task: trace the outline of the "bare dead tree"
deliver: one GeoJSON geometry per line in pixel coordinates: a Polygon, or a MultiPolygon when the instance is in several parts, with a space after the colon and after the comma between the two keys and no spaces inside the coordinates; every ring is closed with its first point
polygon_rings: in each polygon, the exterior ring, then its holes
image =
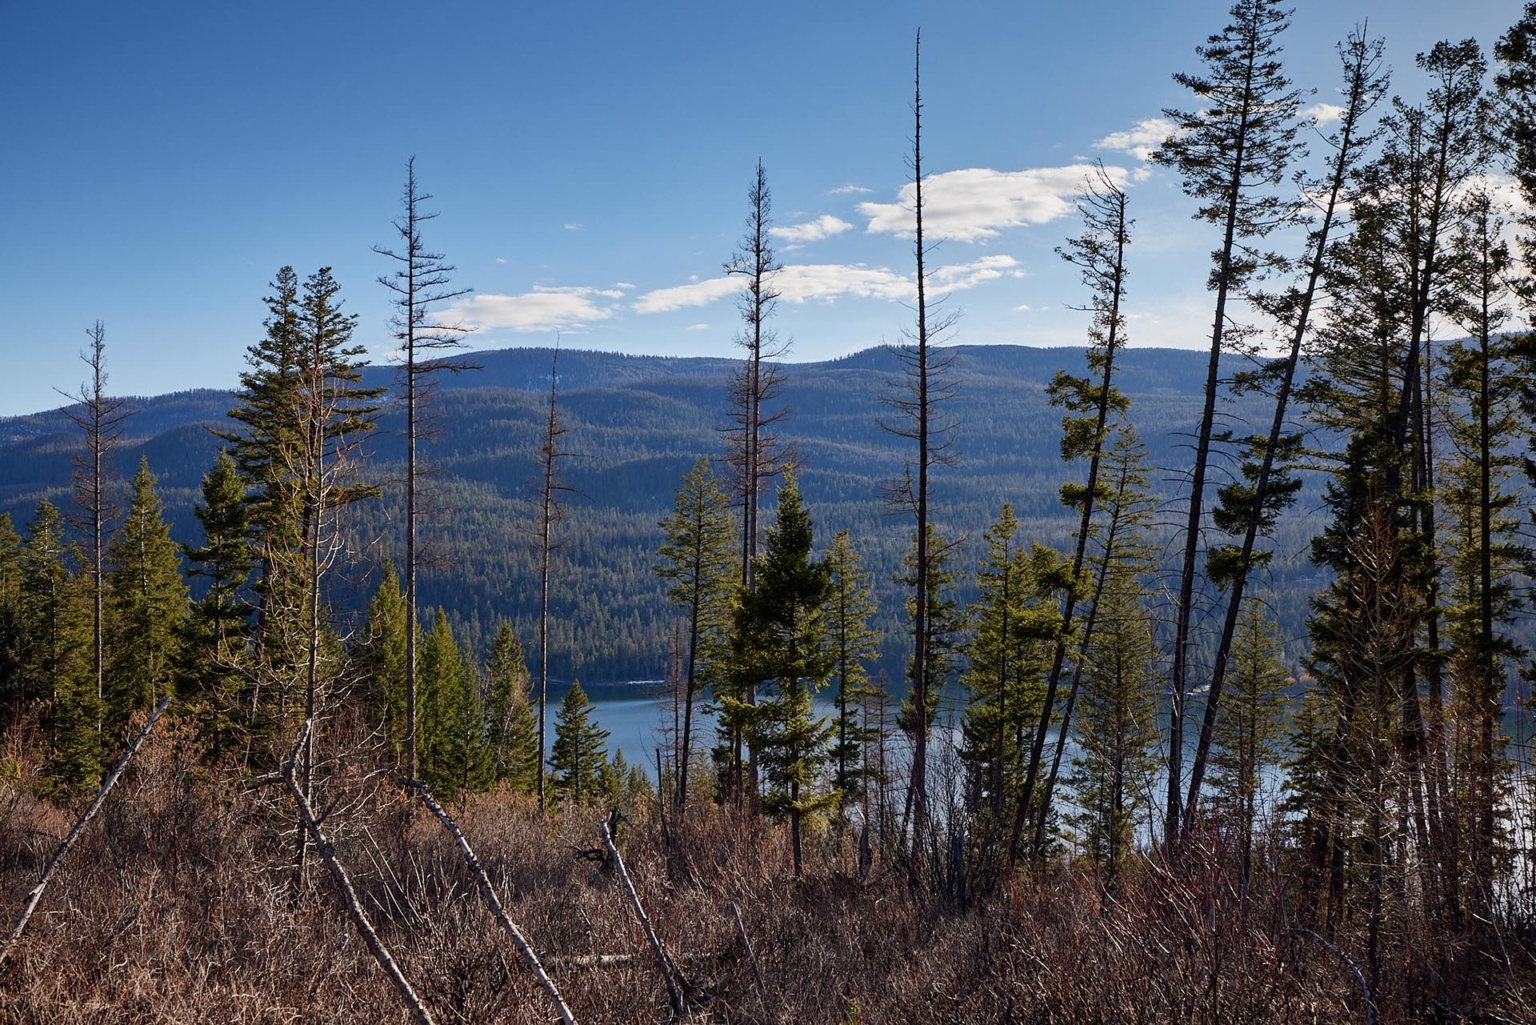
{"type": "Polygon", "coordinates": [[[541,443],[540,528],[540,583],[538,733],[538,768],[537,791],[540,811],[546,808],[546,772],[549,597],[552,553],[556,546],[553,535],[553,527],[565,514],[559,495],[574,489],[562,481],[559,464],[563,454],[558,443],[567,430],[560,417],[557,404],[558,386],[558,339],[551,359],[550,386],[546,419],[541,443]]]}
{"type": "Polygon", "coordinates": [[[299,810],[301,823],[331,874],[350,918],[372,954],[395,987],[413,1018],[421,1025],[433,1025],[433,1019],[372,925],[359,899],[345,866],[336,858],[334,847],[325,837],[306,790],[296,778],[295,766],[308,742],[312,724],[307,720],[300,728],[295,746],[283,767],[283,779],[299,810]]]}
{"type": "Polygon", "coordinates": [[[75,394],[61,393],[78,403],[78,407],[65,409],[65,416],[84,434],[84,447],[74,455],[73,485],[75,502],[81,512],[77,524],[86,536],[86,553],[91,584],[93,643],[93,669],[98,710],[102,707],[104,670],[103,613],[103,572],[105,541],[104,536],[118,510],[111,494],[112,474],[108,461],[124,430],[124,423],[133,412],[124,408],[123,400],[106,396],[107,376],[104,356],[105,332],[103,323],[99,320],[86,332],[91,344],[80,356],[90,371],[90,377],[75,394]]]}
{"type": "Polygon", "coordinates": [[[450,834],[470,870],[476,878],[480,892],[493,916],[512,941],[522,958],[553,1002],[566,1025],[575,1025],[575,1020],[554,982],[548,975],[536,954],[516,925],[509,918],[488,877],[458,825],[435,799],[424,781],[414,780],[410,784],[416,788],[424,803],[450,834]]]}
{"type": "Polygon", "coordinates": [[[901,477],[884,488],[887,503],[915,517],[915,556],[912,575],[914,648],[911,666],[914,748],[908,801],[912,810],[911,867],[915,880],[929,819],[926,782],[928,737],[933,711],[929,681],[929,587],[934,555],[931,549],[929,482],[933,466],[953,464],[953,422],[939,417],[939,407],[956,392],[945,376],[953,357],[934,354],[934,341],[954,324],[954,315],[930,316],[925,268],[924,209],[921,151],[922,105],[920,83],[920,31],[915,42],[912,152],[909,160],[914,196],[916,281],[915,327],[905,332],[906,343],[897,350],[904,369],[904,389],[887,399],[896,416],[879,424],[885,431],[916,444],[916,455],[907,459],[901,477]]]}
{"type": "Polygon", "coordinates": [[[727,274],[744,277],[746,285],[738,300],[743,326],[735,341],[745,352],[743,364],[733,372],[729,385],[732,425],[728,430],[728,460],[733,470],[735,489],[742,508],[742,588],[750,591],[753,584],[753,566],[760,534],[758,519],[761,493],[765,482],[789,467],[793,455],[766,431],[788,416],[787,406],[769,412],[766,407],[783,392],[783,373],[775,361],[787,355],[791,347],[768,325],[781,295],[774,282],[780,268],[771,245],[771,196],[763,164],[759,159],[748,199],[750,208],[739,250],[724,267],[727,274]]]}
{"type": "Polygon", "coordinates": [[[674,1013],[681,1020],[687,1013],[687,1005],[678,971],[672,962],[645,912],[636,890],[614,842],[608,819],[600,820],[600,828],[605,847],[620,877],[630,901],[632,909],[651,946],[666,986],[674,1013]]]}
{"type": "Polygon", "coordinates": [[[52,854],[35,886],[29,891],[17,920],[0,950],[0,966],[5,961],[23,933],[51,879],[67,854],[85,828],[98,812],[129,763],[148,737],[171,702],[169,695],[155,709],[138,735],[130,744],[100,788],[96,796],[52,854]]]}
{"type": "MultiPolygon", "coordinates": [[[[743,363],[732,371],[728,385],[731,424],[726,428],[727,462],[731,469],[733,490],[741,509],[740,568],[742,591],[749,592],[754,588],[754,566],[760,536],[759,515],[764,484],[791,466],[794,454],[771,434],[771,428],[788,416],[787,406],[770,411],[767,406],[782,394],[783,374],[776,361],[789,353],[789,342],[781,342],[769,324],[781,294],[774,282],[781,267],[772,248],[771,195],[763,163],[759,158],[748,194],[749,210],[739,248],[724,268],[727,274],[743,277],[746,284],[737,301],[743,322],[735,341],[744,351],[743,363]]],[[[758,774],[755,750],[747,751],[746,784],[742,780],[744,738],[741,729],[732,729],[732,785],[737,806],[743,806],[744,789],[756,795],[758,774]]],[[[741,680],[739,697],[749,704],[756,704],[757,680],[741,680]]]]}
{"type": "Polygon", "coordinates": [[[455,267],[444,262],[444,255],[428,250],[422,239],[422,225],[438,215],[422,211],[422,205],[433,197],[419,190],[412,157],[408,161],[402,215],[392,223],[398,235],[398,249],[374,245],[373,251],[397,263],[397,270],[376,280],[391,292],[396,312],[389,323],[400,346],[399,378],[406,406],[406,526],[405,595],[407,610],[406,643],[406,776],[414,779],[418,773],[417,730],[417,667],[416,662],[418,546],[417,525],[421,470],[418,466],[418,443],[426,432],[422,404],[429,395],[432,376],[445,371],[455,373],[474,368],[472,364],[442,354],[464,348],[462,339],[469,329],[457,321],[441,319],[438,308],[470,293],[473,289],[453,287],[450,279],[455,267]]]}

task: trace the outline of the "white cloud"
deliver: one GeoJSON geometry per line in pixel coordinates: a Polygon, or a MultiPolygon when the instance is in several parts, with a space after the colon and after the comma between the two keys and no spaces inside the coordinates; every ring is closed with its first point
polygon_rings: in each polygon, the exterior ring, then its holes
{"type": "MultiPolygon", "coordinates": [[[[973,242],[995,237],[1001,229],[1048,222],[1071,213],[1086,177],[1097,170],[1091,165],[1079,164],[1062,167],[1006,172],[983,168],[966,169],[932,175],[924,180],[924,232],[931,237],[973,242]]],[[[896,203],[861,203],[857,209],[869,219],[868,232],[908,235],[913,233],[912,212],[915,202],[915,185],[904,185],[896,203]]],[[[1125,169],[1107,166],[1106,171],[1118,185],[1126,181],[1125,169]]]]}
{"type": "Polygon", "coordinates": [[[1303,117],[1312,118],[1319,126],[1339,120],[1345,112],[1345,107],[1335,104],[1320,102],[1302,111],[1303,117]]]}
{"type": "Polygon", "coordinates": [[[829,194],[834,195],[843,195],[850,194],[869,193],[873,191],[872,189],[854,184],[850,183],[829,190],[829,194]]]}
{"type": "Polygon", "coordinates": [[[1024,303],[1014,307],[1014,312],[1031,312],[1035,309],[1030,304],[1024,303]]]}
{"type": "Polygon", "coordinates": [[[628,282],[621,281],[615,283],[614,288],[627,291],[633,290],[637,287],[633,284],[628,282]]]}
{"type": "Polygon", "coordinates": [[[1130,130],[1112,133],[1094,143],[1094,148],[1125,152],[1144,162],[1176,129],[1175,123],[1165,118],[1142,119],[1130,130]]]}
{"type": "Polygon", "coordinates": [[[725,277],[693,281],[689,284],[654,290],[643,294],[635,301],[634,308],[637,313],[644,314],[670,312],[687,307],[703,306],[739,290],[747,285],[743,276],[725,277]]]}
{"type": "Polygon", "coordinates": [[[793,226],[769,228],[769,235],[789,243],[800,244],[818,241],[853,229],[853,224],[831,215],[823,215],[811,221],[793,226]]]}
{"type": "Polygon", "coordinates": [[[785,300],[799,304],[815,300],[831,302],[842,296],[902,300],[915,296],[915,288],[909,278],[883,267],[871,267],[861,264],[797,264],[786,266],[775,275],[774,284],[785,300]]]}
{"type": "Polygon", "coordinates": [[[516,295],[478,294],[455,305],[451,313],[468,326],[489,330],[501,329],[522,332],[542,332],[579,329],[588,324],[609,319],[615,315],[614,309],[603,301],[623,298],[623,291],[582,286],[536,286],[532,292],[516,295]]]}
{"type": "Polygon", "coordinates": [[[695,323],[687,327],[686,330],[690,332],[696,332],[708,330],[711,325],[707,323],[695,323]]]}
{"type": "MultiPolygon", "coordinates": [[[[916,298],[915,277],[886,268],[861,264],[792,264],[781,267],[772,280],[783,301],[799,304],[818,301],[830,303],[846,297],[908,302],[916,298]]],[[[745,288],[746,276],[730,275],[649,292],[639,297],[633,308],[640,313],[671,312],[684,307],[703,306],[745,288]]],[[[929,273],[929,287],[942,292],[962,291],[1003,277],[1020,278],[1026,276],[1015,258],[997,253],[971,262],[938,267],[929,273]]],[[[701,330],[709,325],[698,324],[687,330],[701,330]]]]}
{"type": "Polygon", "coordinates": [[[507,260],[501,257],[497,257],[494,262],[498,264],[506,264],[507,260]]]}
{"type": "Polygon", "coordinates": [[[945,291],[958,291],[975,287],[985,282],[1005,277],[1020,278],[1026,276],[1013,257],[999,254],[984,257],[970,263],[942,266],[933,271],[929,276],[930,285],[945,291]]]}
{"type": "Polygon", "coordinates": [[[585,227],[582,224],[573,222],[568,222],[563,225],[564,230],[569,231],[581,231],[585,227]]]}

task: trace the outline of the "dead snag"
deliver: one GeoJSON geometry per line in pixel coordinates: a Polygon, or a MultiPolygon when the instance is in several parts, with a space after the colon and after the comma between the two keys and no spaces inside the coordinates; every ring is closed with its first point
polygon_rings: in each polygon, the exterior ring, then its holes
{"type": "Polygon", "coordinates": [[[131,760],[150,734],[170,703],[168,696],[157,707],[139,734],[130,744],[100,788],[97,795],[53,853],[37,883],[28,894],[14,927],[0,950],[0,964],[3,964],[25,929],[48,884],[67,853],[102,805],[131,760]]]}
{"type": "Polygon", "coordinates": [[[336,883],[354,926],[364,939],[370,951],[392,981],[415,1020],[422,1025],[434,1025],[433,1019],[372,926],[358,898],[347,871],[335,856],[334,848],[323,834],[318,821],[304,791],[295,780],[294,765],[311,729],[311,722],[307,719],[300,729],[294,750],[284,764],[284,781],[295,801],[305,828],[336,883]]]}
{"type": "Polygon", "coordinates": [[[574,1017],[561,996],[554,982],[545,971],[537,956],[516,925],[510,920],[480,863],[457,824],[434,798],[423,780],[412,780],[408,783],[417,790],[423,801],[453,838],[470,870],[476,877],[481,894],[492,913],[512,941],[525,962],[556,1006],[562,1020],[567,1025],[576,1025],[574,1017]]]}
{"type": "Polygon", "coordinates": [[[621,857],[613,841],[608,819],[600,820],[601,834],[606,848],[630,898],[632,908],[653,950],[669,994],[669,998],[675,1015],[681,1019],[686,1013],[686,1005],[682,990],[675,976],[675,971],[641,904],[636,890],[625,868],[621,857]]]}

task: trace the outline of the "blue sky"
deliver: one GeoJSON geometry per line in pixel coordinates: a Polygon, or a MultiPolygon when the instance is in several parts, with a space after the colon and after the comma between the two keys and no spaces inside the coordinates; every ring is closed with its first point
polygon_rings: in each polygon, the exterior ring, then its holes
{"type": "MultiPolygon", "coordinates": [[[[1081,345],[1085,318],[1064,308],[1084,296],[1052,249],[1077,228],[1070,197],[1084,163],[1100,157],[1128,179],[1137,228],[1131,260],[1131,344],[1199,346],[1209,315],[1203,288],[1212,239],[1168,171],[1145,168],[1135,129],[1169,105],[1188,105],[1171,72],[1198,70],[1192,47],[1226,23],[1227,2],[690,4],[76,3],[0,5],[0,180],[10,207],[0,232],[0,416],[50,407],[83,379],[78,354],[92,321],[105,322],[112,390],[129,395],[233,384],[261,327],[266,286],[279,266],[333,267],[366,346],[388,358],[387,297],[374,278],[390,269],[369,247],[389,243],[408,156],[437,213],[426,240],[458,267],[454,283],[476,290],[460,315],[481,325],[472,347],[561,344],[641,353],[733,355],[737,315],[720,271],[739,241],[755,160],[766,165],[785,272],[778,328],[796,359],[824,359],[901,337],[913,265],[899,204],[909,138],[913,32],[921,26],[930,232],[945,237],[929,261],[958,317],[953,341],[1081,345]]],[[[1300,0],[1285,43],[1290,75],[1322,104],[1337,98],[1334,42],[1362,19],[1387,40],[1395,88],[1411,99],[1423,90],[1412,57],[1442,38],[1476,37],[1487,49],[1523,6],[1510,0],[1300,0]]]]}

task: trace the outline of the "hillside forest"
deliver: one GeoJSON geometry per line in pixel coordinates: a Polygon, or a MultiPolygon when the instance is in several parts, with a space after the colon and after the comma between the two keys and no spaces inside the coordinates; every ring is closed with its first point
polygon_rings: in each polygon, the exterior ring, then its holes
{"type": "Polygon", "coordinates": [[[0,900],[17,915],[0,948],[0,1017],[16,1021],[789,1021],[1536,1022],[1536,787],[1531,746],[1536,434],[1536,2],[1495,42],[1442,40],[1414,57],[1425,93],[1394,93],[1383,41],[1358,28],[1338,43],[1337,108],[1321,121],[1285,70],[1286,9],[1275,0],[1240,0],[1176,79],[1190,97],[1151,160],[1175,174],[1212,247],[1202,352],[1134,347],[1135,191],[1102,166],[1082,184],[1077,221],[1056,252],[1079,273],[1084,348],[1034,350],[965,340],[925,267],[922,66],[915,61],[910,162],[916,298],[901,341],[822,364],[798,363],[777,329],[772,193],[762,161],[747,176],[745,231],[724,265],[741,280],[736,351],[708,359],[637,357],[554,348],[477,353],[450,310],[467,291],[429,241],[434,213],[412,160],[375,285],[391,298],[395,366],[372,367],[330,268],[277,270],[237,388],[140,399],[111,393],[106,325],[87,331],[86,380],[65,408],[0,422],[0,900]],[[597,712],[606,697],[656,698],[655,760],[611,749],[597,712]]]}

